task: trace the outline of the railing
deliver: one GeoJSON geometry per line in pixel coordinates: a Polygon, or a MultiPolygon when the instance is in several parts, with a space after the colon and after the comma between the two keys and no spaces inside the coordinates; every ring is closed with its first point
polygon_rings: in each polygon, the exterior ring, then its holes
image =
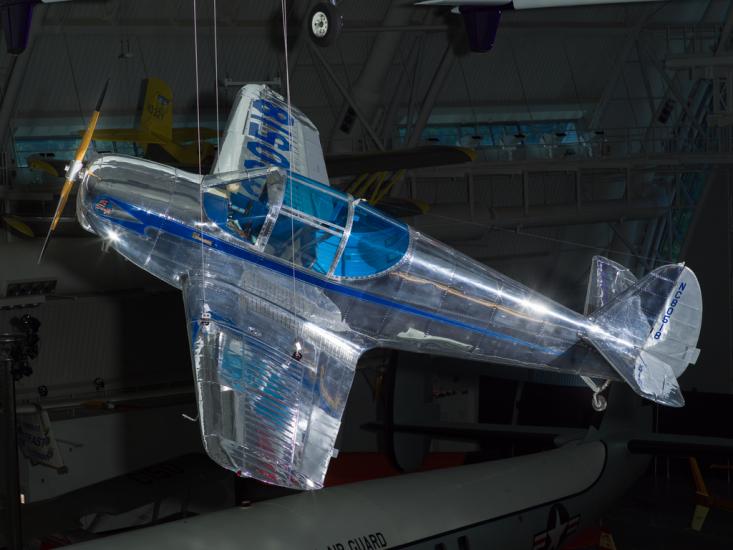
{"type": "Polygon", "coordinates": [[[593,159],[638,157],[669,154],[716,154],[733,152],[733,135],[730,128],[712,128],[701,131],[694,128],[685,128],[678,131],[662,128],[619,128],[593,132],[579,132],[571,138],[561,135],[549,135],[541,136],[540,143],[527,143],[523,136],[504,136],[501,144],[477,149],[478,159],[487,161],[494,160],[525,160],[548,159],[564,160],[573,159],[593,159]]]}
{"type": "Polygon", "coordinates": [[[709,54],[717,49],[722,34],[723,26],[718,24],[710,24],[706,25],[696,24],[698,25],[678,26],[668,26],[665,30],[666,53],[674,55],[687,54],[709,54]]]}

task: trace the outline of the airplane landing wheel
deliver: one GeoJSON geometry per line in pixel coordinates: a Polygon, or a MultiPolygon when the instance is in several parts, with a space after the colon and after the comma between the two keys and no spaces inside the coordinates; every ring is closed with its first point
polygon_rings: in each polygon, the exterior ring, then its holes
{"type": "Polygon", "coordinates": [[[328,2],[321,2],[315,6],[311,11],[308,18],[308,24],[309,34],[314,43],[320,46],[325,47],[333,44],[340,34],[343,26],[343,20],[336,6],[328,2]]]}
{"type": "Polygon", "coordinates": [[[607,399],[603,395],[599,394],[594,394],[592,400],[592,405],[593,409],[597,412],[601,412],[605,410],[607,406],[607,399]]]}

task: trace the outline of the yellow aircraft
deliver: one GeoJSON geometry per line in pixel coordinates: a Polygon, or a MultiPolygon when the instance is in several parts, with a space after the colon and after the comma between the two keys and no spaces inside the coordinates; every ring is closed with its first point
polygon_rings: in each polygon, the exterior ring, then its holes
{"type": "Polygon", "coordinates": [[[187,127],[173,129],[173,94],[168,84],[161,79],[150,77],[147,81],[146,90],[139,127],[135,129],[101,129],[94,132],[92,139],[101,141],[134,142],[143,148],[145,157],[153,160],[166,161],[188,167],[197,167],[200,159],[201,165],[211,165],[215,152],[215,147],[206,141],[217,136],[216,130],[205,128],[200,129],[187,127]],[[199,139],[200,143],[200,158],[199,155],[199,139]]]}
{"type": "MultiPolygon", "coordinates": [[[[464,147],[445,145],[429,145],[397,150],[329,155],[325,157],[328,174],[333,178],[354,176],[354,178],[337,186],[396,217],[416,216],[427,212],[429,206],[421,201],[389,196],[393,187],[401,182],[408,169],[466,163],[475,160],[475,151],[464,147]]],[[[173,128],[173,94],[168,84],[159,78],[149,77],[146,83],[146,89],[138,128],[122,129],[99,129],[94,131],[92,140],[116,142],[135,142],[143,151],[143,156],[147,159],[195,171],[201,170],[206,174],[213,163],[217,148],[207,141],[217,136],[216,130],[208,128],[199,129],[191,127],[173,128]],[[199,160],[199,139],[200,143],[200,165],[199,160]]],[[[26,158],[31,169],[62,177],[69,162],[43,154],[35,154],[26,158]]]]}
{"type": "MultiPolygon", "coordinates": [[[[123,142],[134,142],[142,149],[145,158],[167,164],[174,165],[194,171],[199,171],[199,139],[200,141],[200,162],[202,171],[206,172],[213,162],[217,150],[207,140],[217,136],[216,130],[208,128],[199,129],[190,127],[173,128],[173,94],[167,83],[157,78],[151,77],[146,80],[145,94],[138,128],[120,129],[99,129],[94,132],[92,139],[100,141],[123,142]]],[[[47,154],[33,154],[26,158],[29,167],[33,170],[45,172],[56,177],[63,177],[69,160],[59,159],[47,154]]]]}

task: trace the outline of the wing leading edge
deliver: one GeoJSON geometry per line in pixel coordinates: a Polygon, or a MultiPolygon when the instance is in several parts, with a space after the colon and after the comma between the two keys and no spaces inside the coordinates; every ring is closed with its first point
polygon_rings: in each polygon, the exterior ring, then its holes
{"type": "Polygon", "coordinates": [[[314,489],[322,487],[361,349],[343,339],[293,315],[277,306],[239,289],[217,281],[205,281],[192,275],[185,281],[183,288],[203,442],[209,457],[225,468],[265,482],[300,489],[314,489]],[[297,347],[302,355],[299,360],[291,355],[297,347]]]}

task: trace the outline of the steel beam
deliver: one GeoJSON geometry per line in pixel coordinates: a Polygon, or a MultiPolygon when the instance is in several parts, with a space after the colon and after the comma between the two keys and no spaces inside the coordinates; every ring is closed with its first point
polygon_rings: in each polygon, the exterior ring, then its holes
{"type": "Polygon", "coordinates": [[[440,63],[436,70],[423,100],[417,119],[407,142],[407,148],[415,147],[418,143],[423,130],[427,125],[430,115],[447,76],[452,68],[455,57],[452,44],[449,43],[446,47],[440,63]]]}
{"type": "Polygon", "coordinates": [[[581,209],[575,204],[554,206],[531,207],[526,210],[523,206],[515,207],[492,208],[484,204],[475,206],[473,220],[468,220],[466,204],[444,204],[432,206],[428,213],[414,218],[413,225],[419,230],[443,240],[451,241],[476,239],[481,237],[488,231],[494,228],[515,228],[569,226],[637,220],[655,219],[667,214],[669,206],[660,205],[658,201],[648,200],[638,200],[630,202],[622,199],[585,203],[581,209]]]}
{"type": "Polygon", "coordinates": [[[627,60],[632,49],[635,45],[645,24],[656,11],[654,7],[647,7],[642,16],[634,27],[627,34],[622,51],[617,57],[611,70],[609,79],[600,100],[593,113],[588,127],[592,130],[597,130],[600,126],[601,120],[608,104],[612,98],[619,79],[625,68],[627,60]]]}
{"type": "Polygon", "coordinates": [[[696,54],[694,55],[687,55],[671,56],[667,57],[664,63],[665,67],[669,69],[685,69],[699,67],[733,67],[733,55],[729,54],[725,55],[719,55],[713,56],[696,54]]]}
{"type": "MultiPolygon", "coordinates": [[[[402,104],[402,99],[407,87],[408,80],[411,80],[410,92],[412,91],[419,62],[421,50],[424,43],[422,36],[418,36],[413,42],[412,47],[406,59],[401,60],[402,69],[399,80],[391,101],[382,120],[382,138],[385,143],[389,142],[397,115],[397,113],[402,104]],[[412,71],[409,70],[412,66],[412,71]]],[[[410,101],[408,97],[408,106],[410,101]]]]}
{"type": "Polygon", "coordinates": [[[649,270],[650,266],[646,258],[643,257],[641,251],[635,246],[631,243],[623,232],[620,227],[617,227],[617,224],[609,223],[609,226],[613,232],[615,236],[639,261],[644,263],[649,270]]]}
{"type": "Polygon", "coordinates": [[[705,131],[697,120],[687,104],[687,102],[677,89],[667,73],[665,68],[661,62],[656,56],[650,44],[646,41],[642,39],[642,49],[665,82],[670,92],[683,109],[690,122],[700,133],[704,134],[705,131]]]}
{"type": "Polygon", "coordinates": [[[733,165],[733,154],[722,152],[712,153],[658,154],[608,158],[569,160],[562,158],[554,160],[544,159],[512,161],[487,160],[458,165],[413,170],[416,177],[455,177],[470,173],[475,175],[484,174],[494,174],[501,175],[520,174],[524,171],[535,173],[544,173],[582,171],[584,178],[587,171],[593,170],[616,171],[622,172],[629,169],[633,171],[653,171],[658,172],[667,169],[674,171],[694,171],[710,165],[733,165]]]}
{"type": "Polygon", "coordinates": [[[332,80],[346,101],[351,107],[369,135],[377,147],[381,151],[386,151],[381,139],[373,128],[364,114],[359,107],[354,99],[346,88],[337,77],[315,44],[309,43],[311,53],[319,60],[329,76],[332,80]]]}
{"type": "Polygon", "coordinates": [[[726,46],[730,39],[731,35],[733,31],[733,6],[728,6],[728,12],[725,24],[721,33],[720,38],[715,51],[715,56],[719,56],[724,51],[726,46]]]}
{"type": "Polygon", "coordinates": [[[648,68],[642,56],[640,44],[637,39],[635,47],[639,61],[639,66],[650,109],[650,126],[654,125],[654,120],[656,120],[657,112],[657,107],[654,102],[654,95],[650,79],[649,78],[648,68]]]}

